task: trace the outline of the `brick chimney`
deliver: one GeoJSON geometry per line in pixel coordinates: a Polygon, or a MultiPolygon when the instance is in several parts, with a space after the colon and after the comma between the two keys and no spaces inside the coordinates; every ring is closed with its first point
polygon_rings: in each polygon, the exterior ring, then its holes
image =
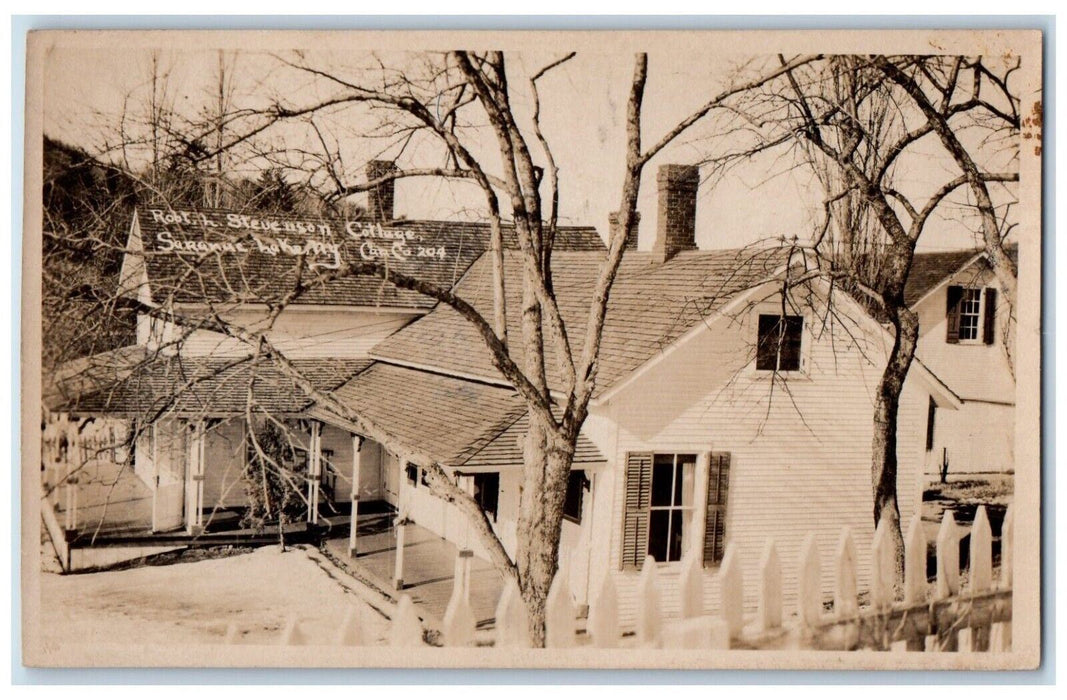
{"type": "Polygon", "coordinates": [[[658,216],[655,240],[652,247],[652,255],[659,262],[665,262],[681,251],[696,249],[695,238],[696,198],[699,181],[699,168],[693,165],[667,164],[659,167],[657,174],[658,192],[658,216]]]}
{"type": "MultiPolygon", "coordinates": [[[[625,243],[625,248],[636,248],[638,243],[639,227],[641,217],[640,212],[634,211],[633,218],[625,243]]],[[[609,221],[609,240],[615,236],[615,233],[620,225],[619,218],[619,212],[611,212],[608,217],[609,221]]]]}
{"type": "MultiPolygon", "coordinates": [[[[395,217],[394,212],[395,190],[395,180],[390,180],[368,190],[368,215],[372,221],[392,221],[395,217]]],[[[370,160],[366,166],[366,176],[368,181],[372,181],[382,177],[396,170],[395,162],[384,160],[370,160]]]]}

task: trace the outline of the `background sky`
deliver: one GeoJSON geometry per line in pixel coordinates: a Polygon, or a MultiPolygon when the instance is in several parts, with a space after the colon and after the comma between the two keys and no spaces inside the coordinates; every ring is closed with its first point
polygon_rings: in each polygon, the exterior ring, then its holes
{"type": "MultiPolygon", "coordinates": [[[[541,80],[542,125],[561,172],[561,219],[566,223],[593,225],[606,233],[608,213],[619,207],[625,139],[624,112],[632,75],[632,53],[583,52],[578,44],[576,57],[541,80]]],[[[793,161],[779,153],[758,157],[720,179],[703,181],[698,196],[697,245],[706,248],[736,247],[779,236],[807,238],[820,223],[822,191],[809,171],[791,167],[793,161]]],[[[149,93],[151,50],[124,46],[107,49],[54,48],[45,64],[44,133],[95,152],[104,133],[118,124],[118,115],[143,103],[149,93]]],[[[720,90],[747,62],[765,60],[718,55],[711,46],[707,51],[650,54],[644,109],[644,142],[648,145],[720,90]]],[[[234,80],[235,104],[256,105],[276,96],[296,102],[329,93],[281,65],[275,54],[259,51],[232,51],[225,55],[234,80]]],[[[397,183],[396,214],[410,218],[468,218],[480,215],[481,193],[472,184],[419,178],[397,183]]],[[[218,51],[213,49],[164,50],[159,57],[178,111],[202,110],[217,89],[218,51]]],[[[705,153],[716,123],[705,121],[655,158],[645,172],[640,200],[642,249],[650,246],[656,224],[656,167],[667,162],[694,163],[705,153]]],[[[361,138],[371,117],[351,110],[319,120],[353,168],[380,153],[387,141],[361,138]]],[[[928,225],[919,246],[926,249],[972,247],[978,242],[961,215],[960,201],[947,203],[928,225]]],[[[530,104],[524,77],[562,54],[557,52],[509,54],[509,72],[520,119],[528,116],[530,104]]],[[[373,67],[371,55],[355,47],[350,52],[310,52],[307,60],[354,77],[360,66],[373,67]]],[[[944,158],[932,155],[915,161],[903,180],[943,182],[955,174],[944,158]]],[[[271,136],[302,147],[313,147],[305,129],[277,129],[271,136]]],[[[491,138],[473,139],[486,155],[494,153],[491,138]]]]}

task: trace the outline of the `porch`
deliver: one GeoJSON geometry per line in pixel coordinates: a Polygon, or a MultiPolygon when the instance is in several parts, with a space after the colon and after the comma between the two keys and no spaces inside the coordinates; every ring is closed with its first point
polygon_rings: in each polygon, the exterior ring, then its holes
{"type": "MultiPolygon", "coordinates": [[[[363,514],[363,506],[357,518],[357,543],[355,556],[350,554],[349,518],[345,517],[329,518],[332,526],[323,546],[333,560],[356,577],[368,583],[394,602],[403,594],[410,596],[426,628],[438,631],[454,587],[456,561],[459,551],[456,545],[426,528],[414,523],[403,524],[403,548],[397,548],[399,529],[395,523],[396,513],[390,509],[386,512],[363,514]],[[401,589],[395,585],[400,571],[401,589]],[[402,560],[398,569],[398,554],[402,560]]],[[[471,556],[469,573],[470,603],[479,629],[493,626],[496,605],[503,589],[503,578],[490,563],[476,556],[471,556]]]]}

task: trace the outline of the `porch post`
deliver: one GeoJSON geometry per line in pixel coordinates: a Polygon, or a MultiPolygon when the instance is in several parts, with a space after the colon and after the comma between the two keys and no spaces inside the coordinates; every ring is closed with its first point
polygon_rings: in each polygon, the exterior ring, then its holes
{"type": "Polygon", "coordinates": [[[406,513],[401,512],[396,522],[396,550],[394,574],[394,587],[396,591],[401,591],[403,587],[404,552],[405,544],[407,518],[406,513]]]}
{"type": "Polygon", "coordinates": [[[352,433],[353,462],[351,492],[351,507],[349,553],[349,557],[355,557],[357,553],[358,506],[360,495],[361,463],[361,449],[363,442],[363,437],[352,433]]]}
{"type": "Polygon", "coordinates": [[[315,524],[318,519],[318,507],[319,481],[321,477],[321,422],[313,421],[311,425],[310,449],[308,473],[308,524],[315,524]]]}
{"type": "Polygon", "coordinates": [[[157,425],[154,421],[150,427],[150,449],[153,472],[152,489],[152,528],[153,532],[159,531],[157,525],[159,521],[159,480],[160,482],[159,470],[157,436],[157,425]]]}
{"type": "Polygon", "coordinates": [[[204,475],[207,470],[204,460],[207,449],[207,424],[202,420],[196,432],[196,527],[199,531],[204,532],[204,475]]]}

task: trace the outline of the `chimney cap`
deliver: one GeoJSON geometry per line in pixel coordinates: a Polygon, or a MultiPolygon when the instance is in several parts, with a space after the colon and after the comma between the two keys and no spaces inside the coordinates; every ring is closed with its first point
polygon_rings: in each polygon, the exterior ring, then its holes
{"type": "Polygon", "coordinates": [[[657,171],[657,182],[675,187],[684,186],[689,186],[696,188],[699,184],[699,166],[695,165],[677,164],[665,164],[660,166],[657,171]]]}

